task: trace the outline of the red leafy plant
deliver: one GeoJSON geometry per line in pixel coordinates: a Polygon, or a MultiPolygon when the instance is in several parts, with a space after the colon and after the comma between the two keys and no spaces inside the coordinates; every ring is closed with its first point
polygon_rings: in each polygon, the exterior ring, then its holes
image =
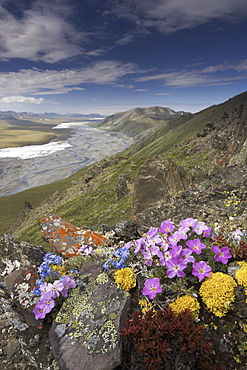
{"type": "Polygon", "coordinates": [[[191,314],[190,310],[187,309],[176,316],[168,306],[165,310],[159,310],[155,312],[151,310],[144,315],[139,311],[135,311],[126,321],[122,332],[123,340],[123,369],[132,369],[136,368],[141,369],[157,370],[164,369],[179,369],[183,366],[192,369],[223,370],[227,368],[217,365],[213,349],[213,345],[204,338],[204,332],[203,328],[195,323],[191,314]]]}
{"type": "Polygon", "coordinates": [[[229,247],[233,258],[236,260],[243,260],[247,259],[247,245],[246,241],[241,238],[240,240],[234,240],[232,237],[231,239],[228,235],[228,240],[224,234],[222,233],[225,233],[226,235],[227,231],[223,229],[223,232],[221,233],[213,240],[215,245],[217,245],[220,247],[229,247]]]}

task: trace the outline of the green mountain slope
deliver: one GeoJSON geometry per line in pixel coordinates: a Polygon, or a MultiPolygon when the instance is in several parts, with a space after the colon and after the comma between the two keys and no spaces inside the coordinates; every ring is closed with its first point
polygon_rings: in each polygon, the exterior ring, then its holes
{"type": "Polygon", "coordinates": [[[187,114],[159,127],[149,135],[145,136],[141,141],[133,145],[124,152],[125,155],[135,155],[148,157],[153,155],[164,154],[182,142],[187,140],[203,131],[205,123],[219,120],[225,113],[229,114],[243,104],[246,104],[247,100],[247,92],[240,94],[219,105],[214,105],[195,114],[187,114]]]}
{"type": "Polygon", "coordinates": [[[125,133],[130,136],[134,136],[144,131],[170,121],[184,114],[184,112],[176,112],[169,108],[154,106],[156,107],[144,108],[135,108],[128,111],[124,112],[117,113],[107,117],[103,120],[96,124],[95,127],[113,131],[120,131],[125,133]]]}

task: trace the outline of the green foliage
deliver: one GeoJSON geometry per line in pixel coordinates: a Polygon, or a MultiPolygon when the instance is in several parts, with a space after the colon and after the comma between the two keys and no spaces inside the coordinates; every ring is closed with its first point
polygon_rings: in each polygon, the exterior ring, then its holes
{"type": "MultiPolygon", "coordinates": [[[[39,220],[47,213],[56,213],[69,221],[79,227],[91,227],[98,230],[102,224],[113,225],[121,219],[127,220],[131,218],[132,194],[127,195],[117,200],[115,189],[119,175],[126,175],[131,181],[135,181],[138,171],[144,160],[145,159],[132,159],[120,158],[115,164],[106,168],[98,173],[94,180],[91,180],[90,187],[87,191],[76,191],[74,195],[68,196],[59,203],[53,202],[51,198],[43,202],[39,209],[36,209],[34,213],[27,214],[27,218],[20,229],[14,235],[19,239],[34,244],[43,245],[46,249],[47,245],[40,237],[40,229],[39,220]]],[[[36,194],[38,202],[39,188],[35,188],[19,194],[25,193],[25,197],[32,191],[36,194]]],[[[72,176],[67,179],[67,190],[69,195],[72,176]]],[[[80,177],[78,172],[78,189],[80,189],[80,177]]],[[[55,184],[51,184],[41,188],[48,189],[55,184]]],[[[86,168],[80,171],[81,175],[89,169],[86,168]]],[[[85,186],[84,180],[82,180],[82,187],[85,186]]],[[[56,182],[57,186],[62,182],[56,182]]]]}
{"type": "MultiPolygon", "coordinates": [[[[23,212],[27,215],[29,211],[24,211],[23,209],[25,201],[28,201],[35,208],[39,206],[42,202],[53,194],[57,191],[60,191],[70,187],[72,182],[73,181],[77,181],[84,172],[85,172],[86,168],[84,168],[73,175],[67,178],[50,184],[37,187],[12,195],[6,197],[0,198],[0,234],[8,233],[11,227],[18,219],[20,212],[23,212]]],[[[43,212],[46,213],[51,211],[48,208],[43,212]]]]}
{"type": "Polygon", "coordinates": [[[40,222],[39,218],[32,223],[32,224],[28,226],[28,228],[22,231],[19,235],[19,240],[25,241],[31,244],[36,245],[41,245],[48,251],[52,251],[51,247],[49,243],[45,242],[41,236],[41,231],[40,222]]]}

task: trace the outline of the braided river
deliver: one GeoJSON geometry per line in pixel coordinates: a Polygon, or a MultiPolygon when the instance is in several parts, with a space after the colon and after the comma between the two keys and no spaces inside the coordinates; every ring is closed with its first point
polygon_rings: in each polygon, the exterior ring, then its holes
{"type": "Polygon", "coordinates": [[[86,125],[90,122],[78,122],[62,123],[54,127],[55,130],[70,129],[70,137],[64,141],[57,141],[55,140],[43,145],[33,145],[14,148],[6,148],[0,149],[0,167],[2,171],[0,174],[0,197],[11,195],[37,186],[44,185],[63,179],[71,175],[80,169],[104,158],[109,155],[113,155],[125,149],[133,143],[133,139],[122,133],[118,133],[97,129],[86,125]]]}

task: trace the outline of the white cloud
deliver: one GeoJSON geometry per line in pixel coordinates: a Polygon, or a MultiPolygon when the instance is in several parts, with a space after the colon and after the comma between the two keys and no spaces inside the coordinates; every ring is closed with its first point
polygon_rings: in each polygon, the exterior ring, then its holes
{"type": "Polygon", "coordinates": [[[82,53],[83,49],[78,45],[78,41],[87,38],[87,33],[77,33],[73,26],[65,19],[65,14],[67,14],[68,8],[64,8],[62,1],[59,8],[54,2],[48,2],[39,0],[33,2],[32,7],[24,10],[21,17],[16,17],[0,4],[0,15],[1,19],[0,26],[0,59],[5,60],[13,58],[22,58],[34,61],[43,61],[49,63],[54,63],[59,61],[82,53]]]}
{"type": "Polygon", "coordinates": [[[168,93],[155,93],[152,95],[163,96],[172,95],[174,94],[168,93]]]}
{"type": "Polygon", "coordinates": [[[116,61],[100,61],[87,67],[80,69],[50,70],[41,70],[36,68],[30,69],[23,69],[18,72],[0,73],[0,96],[20,94],[28,94],[43,95],[55,93],[58,94],[66,93],[69,91],[81,89],[80,84],[85,84],[89,83],[96,84],[112,84],[128,74],[132,74],[137,72],[137,67],[132,63],[124,63],[116,61]]]}
{"type": "Polygon", "coordinates": [[[142,92],[149,91],[148,89],[135,89],[134,91],[138,92],[142,92]]]}
{"type": "Polygon", "coordinates": [[[0,99],[1,102],[9,104],[10,103],[22,103],[41,104],[43,102],[43,98],[39,98],[39,99],[33,97],[17,96],[6,96],[0,99]]]}
{"type": "Polygon", "coordinates": [[[121,0],[117,2],[115,0],[111,12],[120,18],[124,18],[131,22],[136,24],[136,28],[139,33],[141,29],[150,30],[154,27],[164,34],[175,32],[178,30],[192,28],[198,25],[206,23],[216,19],[230,22],[239,21],[246,19],[247,11],[246,0],[226,0],[222,1],[218,0],[162,0],[155,1],[151,0],[136,0],[126,1],[124,5],[123,5],[121,0]]]}
{"type": "Polygon", "coordinates": [[[116,84],[113,86],[117,87],[129,89],[131,89],[135,86],[132,85],[130,85],[128,84],[129,85],[124,84],[116,84]]]}
{"type": "Polygon", "coordinates": [[[33,93],[33,95],[58,95],[65,94],[71,91],[81,91],[85,90],[85,88],[73,87],[68,87],[62,86],[61,88],[56,90],[57,89],[49,89],[45,91],[41,91],[33,93]]]}
{"type": "Polygon", "coordinates": [[[210,86],[232,84],[237,82],[241,80],[247,79],[247,74],[236,73],[232,74],[230,70],[237,72],[243,72],[247,70],[247,59],[240,62],[232,65],[228,64],[222,64],[213,66],[209,66],[205,68],[201,69],[197,69],[191,70],[187,69],[150,75],[140,77],[135,80],[137,82],[160,81],[163,85],[171,87],[185,87],[206,86],[210,86]],[[215,72],[222,72],[216,75],[215,72]],[[224,75],[224,70],[226,72],[224,75]]]}

